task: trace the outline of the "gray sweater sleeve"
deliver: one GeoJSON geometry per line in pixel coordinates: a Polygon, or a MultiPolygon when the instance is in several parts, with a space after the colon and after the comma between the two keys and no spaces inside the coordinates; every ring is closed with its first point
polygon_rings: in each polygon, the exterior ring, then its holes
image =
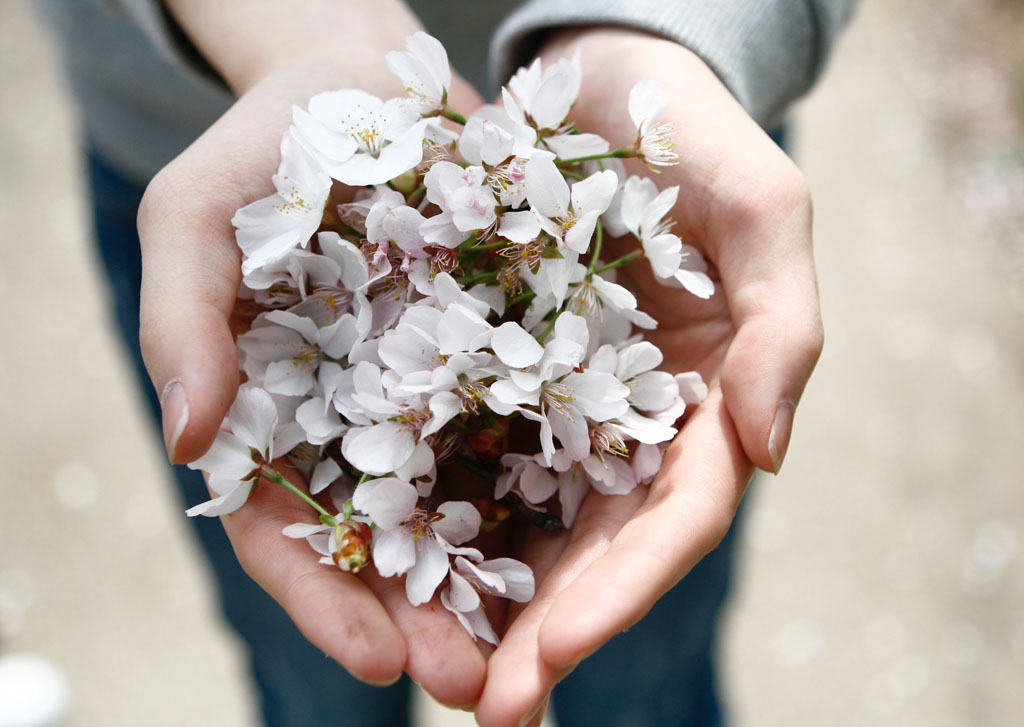
{"type": "Polygon", "coordinates": [[[776,123],[791,102],[808,90],[817,78],[837,36],[850,15],[856,0],[528,0],[500,26],[492,45],[491,58],[497,82],[504,82],[516,67],[530,60],[549,30],[572,25],[611,25],[633,27],[679,42],[703,58],[746,109],[764,127],[776,123]]]}

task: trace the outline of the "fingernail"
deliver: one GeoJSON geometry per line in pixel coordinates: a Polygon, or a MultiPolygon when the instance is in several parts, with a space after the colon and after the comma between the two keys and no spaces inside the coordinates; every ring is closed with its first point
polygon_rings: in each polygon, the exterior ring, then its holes
{"type": "Polygon", "coordinates": [[[783,399],[778,406],[769,436],[768,447],[774,474],[778,474],[787,451],[791,435],[795,408],[795,403],[789,399],[783,399]]]}
{"type": "Polygon", "coordinates": [[[167,382],[161,394],[160,401],[162,412],[162,423],[165,445],[168,457],[171,463],[175,463],[177,446],[180,437],[188,423],[189,417],[188,404],[183,383],[178,377],[167,382]]]}

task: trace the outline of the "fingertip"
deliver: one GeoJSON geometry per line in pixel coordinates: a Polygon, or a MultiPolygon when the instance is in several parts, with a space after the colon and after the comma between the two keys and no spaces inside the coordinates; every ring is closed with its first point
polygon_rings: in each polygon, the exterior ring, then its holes
{"type": "Polygon", "coordinates": [[[739,435],[745,453],[754,465],[765,472],[779,474],[789,446],[797,404],[820,354],[820,345],[787,328],[784,323],[772,320],[765,316],[742,325],[729,349],[722,369],[721,382],[726,407],[739,435]]]}
{"type": "Polygon", "coordinates": [[[538,633],[538,647],[540,658],[554,669],[563,669],[572,668],[581,661],[587,654],[579,636],[581,630],[587,630],[586,622],[591,613],[590,609],[578,610],[567,620],[562,613],[566,610],[559,605],[562,599],[558,598],[541,624],[538,633]]]}
{"type": "Polygon", "coordinates": [[[223,316],[211,311],[206,314],[195,312],[186,323],[168,319],[162,322],[163,334],[158,337],[141,333],[148,366],[155,385],[159,391],[164,441],[168,458],[172,464],[181,464],[193,461],[204,454],[212,443],[236,395],[239,383],[238,359],[233,340],[223,316]]]}
{"type": "Polygon", "coordinates": [[[336,659],[340,665],[348,669],[353,676],[367,684],[377,687],[385,687],[396,683],[403,675],[407,658],[407,654],[404,641],[396,630],[393,638],[384,638],[369,658],[364,658],[355,662],[360,664],[359,668],[347,666],[343,661],[336,659]]]}

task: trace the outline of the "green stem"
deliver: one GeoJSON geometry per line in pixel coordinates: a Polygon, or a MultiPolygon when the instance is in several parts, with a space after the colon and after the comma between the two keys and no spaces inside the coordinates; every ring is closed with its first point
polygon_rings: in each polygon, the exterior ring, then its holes
{"type": "Polygon", "coordinates": [[[425,184],[420,184],[409,196],[407,199],[407,205],[411,207],[417,207],[419,203],[425,195],[427,190],[425,184]]]}
{"type": "Polygon", "coordinates": [[[588,266],[587,273],[588,276],[593,275],[595,271],[603,245],[603,225],[599,217],[596,226],[596,234],[594,246],[588,266]]]}
{"type": "Polygon", "coordinates": [[[261,468],[261,475],[266,479],[282,486],[289,490],[313,508],[320,514],[322,522],[329,525],[336,525],[337,521],[332,515],[308,495],[286,479],[278,472],[269,465],[264,464],[261,468]]]}
{"type": "Polygon", "coordinates": [[[552,331],[561,312],[559,309],[555,313],[546,329],[543,331],[541,335],[537,337],[538,342],[543,343],[547,337],[552,331]]]}
{"type": "Polygon", "coordinates": [[[490,280],[496,280],[498,276],[498,271],[492,271],[461,277],[458,281],[460,285],[465,286],[479,282],[482,282],[490,280]]]}
{"type": "Polygon", "coordinates": [[[603,153],[569,159],[559,160],[557,164],[575,164],[590,161],[612,158],[629,158],[637,155],[634,147],[629,146],[603,153]]]}
{"type": "Polygon", "coordinates": [[[469,251],[484,251],[503,247],[508,245],[508,240],[502,239],[495,242],[478,245],[474,245],[468,248],[469,251]]]}
{"type": "Polygon", "coordinates": [[[445,104],[440,111],[439,115],[455,122],[465,127],[467,121],[466,117],[462,114],[445,104]]]}
{"type": "Polygon", "coordinates": [[[594,273],[599,274],[615,268],[621,267],[640,259],[643,255],[643,251],[639,249],[627,254],[616,260],[602,266],[593,271],[594,273]]]}
{"type": "Polygon", "coordinates": [[[520,303],[532,301],[532,300],[537,294],[533,291],[527,291],[511,299],[508,304],[509,307],[516,305],[520,303]]]}

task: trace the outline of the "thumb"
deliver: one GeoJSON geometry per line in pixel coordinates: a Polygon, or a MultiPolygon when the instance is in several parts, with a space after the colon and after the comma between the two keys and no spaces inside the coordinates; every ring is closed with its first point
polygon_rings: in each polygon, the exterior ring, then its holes
{"type": "Polygon", "coordinates": [[[140,321],[140,342],[145,363],[160,399],[165,443],[171,463],[185,463],[200,457],[212,442],[238,389],[238,361],[228,322],[240,281],[240,261],[229,220],[233,212],[221,210],[215,205],[192,205],[189,186],[178,183],[183,175],[173,163],[148,186],[139,214],[139,231],[143,257],[140,321]]]}
{"type": "Polygon", "coordinates": [[[795,409],[820,354],[824,342],[813,259],[810,198],[801,175],[775,175],[777,187],[763,198],[762,213],[736,215],[737,222],[723,236],[719,260],[722,281],[737,332],[725,356],[721,379],[725,402],[749,459],[762,470],[778,473],[789,445],[795,409]]]}

